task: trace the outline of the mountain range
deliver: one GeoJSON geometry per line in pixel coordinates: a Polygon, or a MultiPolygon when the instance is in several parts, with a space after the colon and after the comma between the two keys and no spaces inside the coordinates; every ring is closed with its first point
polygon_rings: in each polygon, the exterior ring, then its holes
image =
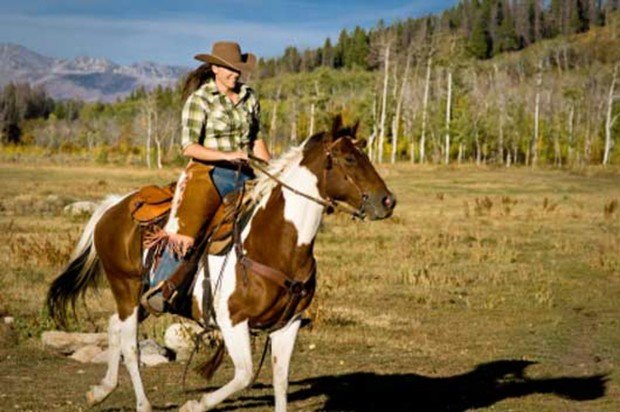
{"type": "Polygon", "coordinates": [[[87,101],[96,101],[109,102],[126,96],[139,87],[151,89],[159,85],[164,86],[174,86],[183,75],[190,70],[186,67],[162,65],[151,62],[142,62],[124,66],[103,58],[81,56],[73,59],[57,59],[39,54],[20,45],[9,43],[0,43],[0,88],[11,82],[26,82],[34,86],[40,85],[44,87],[50,96],[56,99],[77,99],[87,101]]]}

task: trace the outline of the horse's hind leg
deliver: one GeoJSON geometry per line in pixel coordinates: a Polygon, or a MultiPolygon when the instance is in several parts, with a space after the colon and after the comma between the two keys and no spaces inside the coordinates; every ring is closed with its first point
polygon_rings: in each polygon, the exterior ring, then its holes
{"type": "Polygon", "coordinates": [[[139,356],[137,340],[138,316],[138,310],[137,305],[130,316],[120,322],[120,345],[125,365],[129,373],[133,385],[136,398],[136,408],[138,412],[151,412],[151,406],[146,396],[139,370],[139,356]]]}
{"type": "Polygon", "coordinates": [[[250,337],[247,320],[234,326],[224,324],[220,325],[222,334],[226,347],[233,362],[235,370],[233,379],[225,385],[217,390],[203,396],[200,402],[192,400],[187,402],[180,410],[182,412],[194,412],[207,410],[218,404],[234,393],[247,387],[252,382],[252,359],[250,337]]]}
{"type": "Polygon", "coordinates": [[[136,408],[138,412],[151,412],[151,406],[145,394],[138,363],[139,359],[137,338],[138,318],[138,303],[142,286],[142,249],[140,231],[139,227],[133,222],[129,212],[129,204],[132,197],[127,196],[103,215],[94,229],[93,242],[105,273],[117,307],[117,317],[113,317],[114,330],[115,342],[119,344],[110,352],[110,356],[108,373],[102,384],[103,388],[95,389],[89,393],[95,400],[99,397],[109,388],[108,383],[116,383],[118,370],[118,360],[121,354],[131,379],[136,397],[136,408]]]}
{"type": "Polygon", "coordinates": [[[117,375],[118,369],[118,360],[121,353],[125,365],[130,376],[136,399],[136,411],[141,412],[148,412],[152,410],[145,393],[139,369],[138,332],[138,301],[141,289],[141,281],[139,277],[127,275],[125,272],[106,270],[111,289],[117,306],[117,312],[115,326],[118,338],[118,346],[115,351],[110,353],[110,367],[106,378],[117,375]],[[110,275],[120,273],[122,275],[110,275]]]}
{"type": "Polygon", "coordinates": [[[121,352],[120,335],[120,321],[118,315],[115,314],[109,318],[108,337],[108,368],[105,376],[99,385],[92,386],[86,395],[88,404],[92,406],[101,402],[117,387],[118,379],[118,372],[121,352]]]}

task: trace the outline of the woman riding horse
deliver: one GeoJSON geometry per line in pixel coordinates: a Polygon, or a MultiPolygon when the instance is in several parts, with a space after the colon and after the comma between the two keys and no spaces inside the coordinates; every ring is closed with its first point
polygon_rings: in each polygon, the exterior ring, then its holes
{"type": "MultiPolygon", "coordinates": [[[[359,146],[356,134],[357,128],[343,128],[340,117],[336,117],[331,130],[311,136],[301,146],[290,149],[278,159],[270,162],[269,168],[262,173],[248,195],[257,202],[247,222],[238,235],[234,246],[224,256],[203,254],[189,296],[180,293],[179,301],[191,303],[192,311],[187,316],[206,326],[205,320],[219,328],[226,349],[234,366],[234,377],[222,387],[184,405],[180,411],[191,412],[208,410],[251,383],[253,374],[252,348],[249,331],[259,329],[269,332],[276,412],[286,411],[289,366],[301,320],[300,315],[311,303],[317,283],[314,245],[323,214],[330,209],[347,210],[355,216],[372,220],[387,218],[393,213],[395,198],[359,146]],[[206,296],[213,305],[204,306],[206,296]]],[[[50,316],[60,325],[66,324],[67,309],[91,287],[95,286],[100,275],[105,274],[116,303],[116,313],[109,318],[108,368],[104,378],[86,393],[90,406],[101,402],[117,388],[121,354],[134,388],[137,412],[151,412],[152,408],[144,389],[140,372],[137,339],[138,325],[141,319],[138,307],[144,269],[141,228],[132,218],[131,209],[132,194],[104,201],[90,219],[68,265],[49,287],[47,301],[50,316]]]]}
{"type": "Polygon", "coordinates": [[[253,177],[252,171],[247,164],[249,152],[268,162],[270,156],[264,140],[259,136],[260,120],[260,106],[255,91],[239,81],[241,74],[245,76],[255,68],[256,59],[253,54],[241,54],[239,44],[231,42],[217,42],[213,45],[211,54],[199,54],[194,57],[205,63],[189,75],[184,87],[183,96],[187,97],[182,113],[182,141],[183,155],[189,157],[190,161],[178,180],[171,213],[160,240],[167,241],[167,245],[158,263],[151,281],[152,288],[144,294],[141,300],[142,304],[150,313],[161,314],[176,295],[175,291],[184,279],[181,270],[173,276],[182,259],[187,259],[192,251],[196,238],[213,217],[225,195],[239,188],[244,181],[253,177]]]}

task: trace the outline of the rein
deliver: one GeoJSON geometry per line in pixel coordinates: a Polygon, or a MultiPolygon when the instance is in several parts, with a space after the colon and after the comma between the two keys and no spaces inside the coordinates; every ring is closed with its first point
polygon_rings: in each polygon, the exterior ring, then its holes
{"type": "MultiPolygon", "coordinates": [[[[241,230],[235,219],[235,223],[233,229],[235,250],[237,257],[238,266],[242,271],[246,283],[249,271],[276,284],[287,293],[288,299],[281,314],[274,324],[255,325],[260,329],[276,330],[286,325],[295,314],[297,307],[302,299],[310,293],[311,286],[316,274],[316,262],[313,258],[308,269],[300,281],[279,270],[251,259],[244,251],[241,239],[241,230]]],[[[247,154],[254,167],[284,188],[294,193],[329,209],[341,211],[361,219],[364,217],[364,209],[368,197],[357,183],[353,180],[340,163],[334,160],[332,150],[342,137],[329,144],[324,146],[326,161],[323,171],[323,193],[326,193],[325,187],[328,173],[333,167],[338,166],[347,181],[351,183],[358,191],[363,201],[362,205],[357,211],[349,207],[345,207],[330,197],[326,199],[310,195],[299,190],[284,182],[265,168],[266,161],[251,154],[247,154]]]]}
{"type": "Polygon", "coordinates": [[[346,180],[350,182],[358,191],[363,201],[362,206],[358,209],[354,209],[348,205],[328,197],[327,200],[304,193],[284,182],[276,176],[268,171],[264,166],[268,162],[251,154],[247,155],[252,162],[252,166],[283,187],[297,195],[303,197],[327,208],[327,210],[339,211],[343,213],[348,214],[355,218],[363,219],[365,216],[364,209],[368,196],[354,180],[350,177],[339,163],[333,161],[333,155],[331,151],[333,147],[342,137],[325,147],[326,161],[326,165],[323,171],[323,187],[326,183],[327,179],[327,174],[334,164],[339,166],[341,171],[344,175],[346,180]]]}

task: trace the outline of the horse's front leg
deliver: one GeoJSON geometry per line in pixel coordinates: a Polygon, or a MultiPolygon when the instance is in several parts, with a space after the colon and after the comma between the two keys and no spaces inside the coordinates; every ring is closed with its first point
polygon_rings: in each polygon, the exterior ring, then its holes
{"type": "Polygon", "coordinates": [[[249,328],[247,320],[234,326],[227,322],[223,322],[220,326],[223,339],[234,366],[235,370],[233,379],[225,385],[217,390],[203,396],[200,401],[189,401],[179,410],[182,412],[194,412],[207,410],[215,406],[234,393],[248,387],[252,380],[252,359],[249,328]]]}
{"type": "Polygon", "coordinates": [[[287,408],[287,398],[288,380],[290,361],[296,340],[301,321],[296,319],[283,328],[271,333],[270,337],[271,341],[271,355],[273,370],[273,381],[275,401],[275,412],[285,412],[287,408]]]}

